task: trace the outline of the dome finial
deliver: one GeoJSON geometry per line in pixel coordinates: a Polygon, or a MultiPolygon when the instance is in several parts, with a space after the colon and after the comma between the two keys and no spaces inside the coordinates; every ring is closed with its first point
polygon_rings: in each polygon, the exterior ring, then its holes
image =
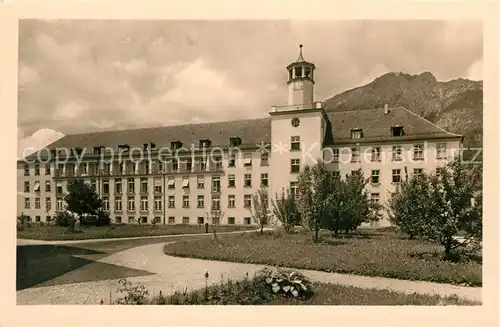
{"type": "Polygon", "coordinates": [[[299,56],[297,60],[297,62],[305,61],[303,57],[302,52],[303,45],[301,44],[299,44],[299,56]]]}

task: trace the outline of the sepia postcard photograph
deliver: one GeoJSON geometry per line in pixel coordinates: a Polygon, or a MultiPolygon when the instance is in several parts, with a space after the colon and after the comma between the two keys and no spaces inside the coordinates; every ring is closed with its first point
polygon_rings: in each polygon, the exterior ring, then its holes
{"type": "Polygon", "coordinates": [[[72,305],[103,308],[139,305],[157,308],[239,306],[314,308],[402,306],[480,308],[484,305],[483,219],[496,219],[495,211],[487,218],[483,209],[483,197],[492,199],[486,184],[486,137],[496,137],[484,131],[486,74],[496,69],[486,67],[485,27],[483,19],[403,19],[363,18],[322,20],[290,18],[260,19],[160,19],[85,17],[78,19],[63,17],[21,17],[17,23],[17,130],[16,181],[15,217],[3,217],[15,223],[15,253],[10,254],[15,271],[15,305],[25,307],[72,305]]]}

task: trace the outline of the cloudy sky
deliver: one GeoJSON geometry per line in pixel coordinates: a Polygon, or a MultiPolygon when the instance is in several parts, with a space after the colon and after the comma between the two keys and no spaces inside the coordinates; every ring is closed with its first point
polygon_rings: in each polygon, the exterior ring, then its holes
{"type": "Polygon", "coordinates": [[[321,100],[351,88],[368,83],[378,76],[391,71],[400,71],[411,74],[429,71],[442,81],[463,77],[475,80],[482,79],[482,27],[480,22],[424,21],[184,21],[55,21],[23,20],[19,29],[19,152],[28,147],[41,147],[68,133],[176,124],[200,121],[211,121],[265,116],[272,105],[286,104],[287,98],[285,65],[297,59],[299,43],[304,44],[304,58],[316,64],[316,99],[321,100]]]}

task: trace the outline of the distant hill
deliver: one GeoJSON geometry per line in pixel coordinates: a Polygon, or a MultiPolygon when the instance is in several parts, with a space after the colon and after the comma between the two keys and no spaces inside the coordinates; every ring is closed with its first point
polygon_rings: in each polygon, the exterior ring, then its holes
{"type": "Polygon", "coordinates": [[[464,135],[464,146],[468,147],[481,146],[483,131],[482,117],[483,113],[483,82],[467,80],[462,78],[445,82],[439,82],[429,71],[418,75],[412,75],[401,73],[387,73],[377,78],[370,83],[338,94],[324,101],[324,107],[327,112],[336,111],[382,107],[387,103],[390,107],[403,106],[427,119],[448,131],[464,135]]]}

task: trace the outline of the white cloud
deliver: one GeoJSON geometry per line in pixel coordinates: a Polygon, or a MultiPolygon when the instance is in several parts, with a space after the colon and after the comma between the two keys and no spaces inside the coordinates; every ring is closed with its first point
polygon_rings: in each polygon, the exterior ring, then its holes
{"type": "Polygon", "coordinates": [[[75,102],[69,102],[59,106],[57,108],[53,115],[53,119],[58,120],[65,120],[78,118],[84,111],[85,113],[85,108],[81,105],[75,102]]]}
{"type": "Polygon", "coordinates": [[[44,128],[37,131],[30,136],[18,139],[18,158],[22,158],[32,153],[37,151],[61,138],[65,135],[64,134],[51,129],[44,128]]]}
{"type": "Polygon", "coordinates": [[[482,59],[473,63],[469,68],[467,74],[467,78],[471,80],[483,80],[483,61],[482,59]]]}

